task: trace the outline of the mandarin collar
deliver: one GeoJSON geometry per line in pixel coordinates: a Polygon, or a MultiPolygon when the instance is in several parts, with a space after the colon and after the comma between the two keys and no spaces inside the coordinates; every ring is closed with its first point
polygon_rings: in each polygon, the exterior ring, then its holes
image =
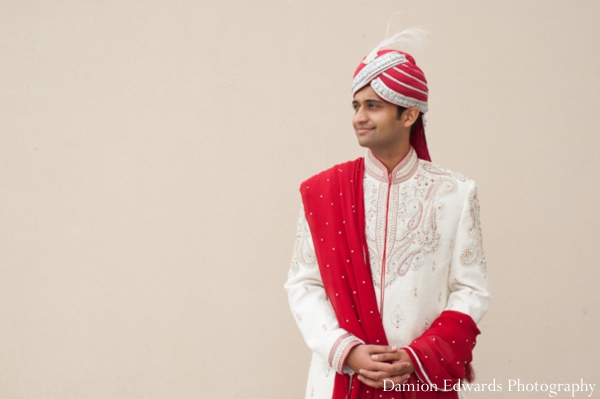
{"type": "Polygon", "coordinates": [[[367,152],[365,159],[365,170],[367,174],[379,181],[387,183],[391,181],[392,184],[396,184],[407,180],[415,173],[419,163],[417,155],[413,147],[411,146],[407,154],[395,167],[392,172],[388,175],[386,166],[379,160],[375,156],[370,149],[367,152]]]}

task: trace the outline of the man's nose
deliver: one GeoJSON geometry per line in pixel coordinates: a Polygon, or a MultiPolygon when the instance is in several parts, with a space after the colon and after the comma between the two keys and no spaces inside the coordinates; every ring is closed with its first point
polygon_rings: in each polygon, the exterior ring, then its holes
{"type": "Polygon", "coordinates": [[[356,123],[363,123],[368,121],[368,119],[365,112],[364,113],[363,107],[359,107],[356,111],[353,118],[353,122],[356,123]]]}

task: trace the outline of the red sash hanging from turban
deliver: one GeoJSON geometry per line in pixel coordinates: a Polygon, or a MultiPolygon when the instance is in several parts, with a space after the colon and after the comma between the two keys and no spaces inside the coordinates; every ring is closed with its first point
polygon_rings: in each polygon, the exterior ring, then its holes
{"type": "Polygon", "coordinates": [[[429,152],[425,135],[424,122],[424,115],[421,113],[415,124],[414,128],[410,135],[410,144],[415,150],[417,154],[418,158],[431,162],[431,160],[429,152]]]}
{"type": "MultiPolygon", "coordinates": [[[[337,317],[340,327],[367,343],[375,345],[388,345],[378,308],[372,279],[366,240],[363,189],[364,159],[360,158],[333,167],[305,181],[300,188],[306,217],[312,236],[321,276],[328,297],[337,317]]],[[[413,374],[407,383],[421,386],[429,383],[428,378],[440,388],[444,388],[443,379],[450,379],[449,386],[466,377],[472,377],[469,366],[475,335],[479,332],[470,317],[457,312],[443,312],[424,335],[411,344],[408,350],[421,381],[413,374]]],[[[423,391],[422,389],[402,392],[374,389],[347,375],[336,374],[334,386],[333,399],[356,398],[411,399],[446,399],[457,398],[456,391],[423,391]]]]}

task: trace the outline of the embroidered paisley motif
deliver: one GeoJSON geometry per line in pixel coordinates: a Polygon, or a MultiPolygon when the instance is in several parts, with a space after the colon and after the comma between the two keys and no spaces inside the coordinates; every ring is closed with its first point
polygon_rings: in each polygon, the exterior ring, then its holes
{"type": "MultiPolygon", "coordinates": [[[[317,267],[317,261],[308,224],[304,218],[299,218],[297,233],[293,255],[290,269],[294,275],[298,273],[300,265],[310,268],[317,267]]],[[[300,210],[303,214],[303,209],[300,210]]]]}
{"type": "Polygon", "coordinates": [[[470,216],[472,221],[472,225],[468,233],[469,237],[471,240],[468,246],[461,252],[460,259],[462,265],[469,267],[477,265],[484,274],[486,273],[486,265],[482,241],[482,233],[480,221],[480,208],[476,189],[472,189],[469,194],[468,198],[470,210],[470,216]]]}
{"type": "Polygon", "coordinates": [[[404,324],[405,320],[405,316],[400,306],[398,305],[392,313],[391,316],[391,323],[397,328],[404,324]]]}
{"type": "Polygon", "coordinates": [[[384,279],[386,287],[394,283],[398,277],[404,276],[411,270],[419,270],[425,263],[426,256],[433,253],[438,249],[441,239],[437,226],[437,220],[444,211],[442,199],[457,192],[459,181],[467,180],[464,176],[451,172],[429,163],[422,162],[409,182],[402,184],[389,185],[369,179],[364,179],[365,199],[370,198],[365,205],[367,232],[367,241],[373,274],[373,283],[378,288],[381,284],[381,278],[383,255],[387,252],[384,279]],[[388,214],[386,235],[386,213],[388,214]]]}

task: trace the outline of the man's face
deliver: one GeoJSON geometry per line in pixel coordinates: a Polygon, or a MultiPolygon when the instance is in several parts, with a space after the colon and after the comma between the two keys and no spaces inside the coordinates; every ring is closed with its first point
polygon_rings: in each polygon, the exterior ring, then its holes
{"type": "Polygon", "coordinates": [[[397,148],[403,140],[407,140],[411,130],[405,128],[401,118],[398,117],[398,107],[383,100],[377,95],[370,85],[359,90],[355,95],[352,104],[355,111],[352,122],[360,145],[375,151],[393,148],[397,148]]]}

